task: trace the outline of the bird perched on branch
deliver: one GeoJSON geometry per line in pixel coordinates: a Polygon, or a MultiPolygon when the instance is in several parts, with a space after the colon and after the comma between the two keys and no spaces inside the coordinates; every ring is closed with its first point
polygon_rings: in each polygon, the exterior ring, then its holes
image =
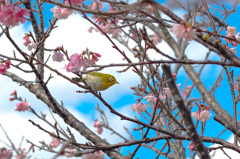
{"type": "MultiPolygon", "coordinates": [[[[116,79],[113,75],[103,73],[95,72],[91,72],[89,73],[82,79],[85,80],[88,85],[91,86],[92,89],[96,91],[102,91],[107,89],[115,84],[119,84],[116,79]]],[[[73,80],[77,82],[81,82],[82,81],[78,78],[72,78],[73,80]]]]}

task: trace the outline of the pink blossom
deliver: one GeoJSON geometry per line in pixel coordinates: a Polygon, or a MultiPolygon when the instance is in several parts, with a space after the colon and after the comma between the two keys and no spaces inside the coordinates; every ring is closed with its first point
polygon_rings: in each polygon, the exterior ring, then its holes
{"type": "Polygon", "coordinates": [[[150,103],[155,103],[156,102],[156,98],[153,96],[153,93],[149,94],[151,95],[145,96],[142,98],[147,99],[147,102],[149,103],[152,102],[150,103]]]}
{"type": "Polygon", "coordinates": [[[5,62],[5,66],[8,70],[10,67],[11,62],[8,60],[6,61],[5,62]]]}
{"type": "Polygon", "coordinates": [[[236,27],[234,27],[228,26],[226,32],[227,36],[234,36],[236,33],[236,27]]]}
{"type": "MultiPolygon", "coordinates": [[[[168,88],[162,88],[165,90],[164,93],[165,94],[169,97],[167,98],[171,98],[172,97],[172,93],[170,89],[171,88],[166,87],[168,88]]],[[[180,82],[179,84],[177,84],[178,89],[179,88],[181,84],[180,82]]]]}
{"type": "Polygon", "coordinates": [[[73,13],[71,9],[67,8],[64,8],[56,6],[53,8],[49,10],[52,12],[53,12],[53,17],[60,19],[67,19],[69,15],[73,13]]]}
{"type": "Polygon", "coordinates": [[[97,128],[97,130],[96,130],[98,134],[100,134],[104,131],[103,130],[101,123],[97,120],[96,119],[93,126],[97,128]]]}
{"type": "Polygon", "coordinates": [[[16,96],[17,94],[16,90],[15,90],[11,93],[9,94],[12,96],[16,96]]]}
{"type": "Polygon", "coordinates": [[[98,61],[100,60],[98,59],[102,56],[98,53],[91,53],[92,57],[91,59],[91,63],[94,64],[98,61]]]}
{"type": "Polygon", "coordinates": [[[190,145],[186,148],[189,149],[190,149],[191,153],[193,151],[195,146],[193,142],[192,141],[188,144],[190,145]]]}
{"type": "Polygon", "coordinates": [[[69,64],[64,67],[65,69],[66,67],[67,72],[75,72],[79,71],[82,66],[85,62],[82,57],[82,56],[76,53],[72,55],[71,54],[69,64]]]}
{"type": "Polygon", "coordinates": [[[94,28],[90,27],[88,30],[89,33],[92,33],[92,29],[94,28]]]}
{"type": "Polygon", "coordinates": [[[54,137],[52,137],[52,140],[49,145],[51,148],[55,148],[59,146],[60,144],[60,140],[54,137]]]}
{"type": "Polygon", "coordinates": [[[76,150],[70,148],[67,150],[67,153],[63,154],[67,157],[71,157],[75,156],[76,150]]]}
{"type": "Polygon", "coordinates": [[[31,35],[27,34],[23,37],[23,42],[24,46],[26,46],[31,43],[31,39],[30,41],[29,36],[31,35]]]}
{"type": "Polygon", "coordinates": [[[98,1],[93,3],[91,7],[91,9],[96,10],[96,9],[101,10],[103,7],[104,6],[102,2],[98,0],[98,1]]]}
{"type": "Polygon", "coordinates": [[[156,34],[155,33],[151,39],[154,45],[157,45],[158,43],[162,42],[162,39],[156,34]]]}
{"type": "Polygon", "coordinates": [[[7,61],[0,63],[0,74],[4,74],[7,70],[8,69],[10,68],[10,61],[7,61]]]}
{"type": "Polygon", "coordinates": [[[12,101],[16,99],[17,98],[9,98],[9,101],[12,101]]]}
{"type": "Polygon", "coordinates": [[[30,10],[22,8],[20,5],[9,4],[11,5],[1,5],[0,8],[0,22],[7,26],[7,27],[12,26],[12,27],[18,25],[20,23],[25,23],[26,21],[25,15],[26,16],[30,16],[30,10]]]}
{"type": "Polygon", "coordinates": [[[11,156],[12,150],[8,150],[4,147],[0,149],[0,159],[9,158],[10,154],[11,156]]]}
{"type": "Polygon", "coordinates": [[[62,62],[64,60],[64,56],[61,52],[57,51],[54,51],[52,56],[52,60],[58,62],[62,62]]]}
{"type": "Polygon", "coordinates": [[[85,154],[82,156],[82,159],[105,159],[105,154],[103,152],[99,151],[97,152],[85,154]]]}
{"type": "Polygon", "coordinates": [[[132,106],[131,107],[132,110],[137,112],[139,114],[143,112],[145,112],[146,108],[147,110],[147,105],[139,102],[136,104],[135,104],[132,106]]]}
{"type": "Polygon", "coordinates": [[[187,43],[187,42],[192,40],[192,37],[193,39],[196,35],[196,30],[192,28],[191,24],[187,23],[189,24],[176,24],[170,29],[171,33],[172,31],[178,40],[179,39],[185,38],[185,43],[187,43]]]}
{"type": "Polygon", "coordinates": [[[101,123],[96,119],[94,123],[94,127],[101,127],[101,123]]]}
{"type": "Polygon", "coordinates": [[[22,101],[16,105],[15,110],[16,111],[20,111],[18,112],[23,111],[23,112],[29,109],[30,105],[30,104],[31,103],[22,101]]]}
{"type": "Polygon", "coordinates": [[[149,15],[153,14],[154,10],[154,7],[150,4],[148,4],[145,8],[146,13],[151,14],[149,15]]]}
{"type": "Polygon", "coordinates": [[[202,122],[206,122],[206,120],[209,120],[211,115],[209,110],[202,110],[200,113],[199,109],[197,112],[193,112],[192,115],[193,118],[194,116],[195,120],[199,121],[200,119],[202,122]]]}
{"type": "Polygon", "coordinates": [[[37,48],[37,44],[34,42],[32,42],[27,45],[29,51],[33,50],[31,49],[36,49],[37,48]]]}

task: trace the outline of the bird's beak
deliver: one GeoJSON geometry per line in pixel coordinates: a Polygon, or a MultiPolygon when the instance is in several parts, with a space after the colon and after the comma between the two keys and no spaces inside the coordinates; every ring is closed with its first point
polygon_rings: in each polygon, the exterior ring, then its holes
{"type": "Polygon", "coordinates": [[[116,84],[118,84],[120,83],[116,81],[116,84]]]}

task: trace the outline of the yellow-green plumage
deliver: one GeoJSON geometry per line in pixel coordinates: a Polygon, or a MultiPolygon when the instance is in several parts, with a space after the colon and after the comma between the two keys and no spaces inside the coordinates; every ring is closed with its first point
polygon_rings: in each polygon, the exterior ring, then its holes
{"type": "Polygon", "coordinates": [[[82,79],[86,80],[87,84],[91,86],[93,90],[98,91],[102,91],[107,89],[113,85],[117,83],[118,83],[116,79],[113,75],[107,74],[96,72],[91,72],[89,73],[82,79]]]}

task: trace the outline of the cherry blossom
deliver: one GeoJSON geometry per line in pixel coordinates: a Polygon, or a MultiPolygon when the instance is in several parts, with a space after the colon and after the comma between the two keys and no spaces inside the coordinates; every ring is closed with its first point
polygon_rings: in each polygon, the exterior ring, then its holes
{"type": "Polygon", "coordinates": [[[51,148],[55,148],[59,146],[60,144],[60,140],[54,137],[52,137],[52,140],[49,145],[51,148]]]}
{"type": "MultiPolygon", "coordinates": [[[[69,15],[73,13],[73,11],[72,10],[68,8],[64,8],[56,6],[53,8],[49,10],[52,12],[53,12],[53,17],[60,19],[67,19],[69,15]]],[[[66,1],[65,5],[67,3],[66,1]]]]}
{"type": "Polygon", "coordinates": [[[142,98],[147,99],[147,102],[149,103],[152,102],[150,103],[155,103],[156,102],[156,98],[153,96],[153,93],[149,94],[151,95],[145,96],[142,98]]]}
{"type": "Polygon", "coordinates": [[[27,47],[30,52],[32,49],[36,49],[37,48],[37,44],[34,42],[32,42],[28,44],[27,47]]]}
{"type": "Polygon", "coordinates": [[[0,159],[9,158],[10,154],[11,156],[12,150],[8,150],[4,147],[0,149],[0,159]]]}
{"type": "Polygon", "coordinates": [[[29,109],[30,105],[30,104],[31,103],[22,101],[16,105],[15,110],[16,111],[20,111],[18,112],[23,111],[23,112],[29,109]]]}
{"type": "Polygon", "coordinates": [[[25,36],[23,38],[23,42],[24,46],[29,46],[27,45],[31,43],[31,42],[30,38],[29,40],[30,34],[25,34],[25,36]]]}
{"type": "Polygon", "coordinates": [[[188,144],[190,145],[186,148],[189,149],[190,149],[191,153],[193,151],[195,146],[193,142],[192,141],[188,144]]]}
{"type": "Polygon", "coordinates": [[[76,53],[72,55],[71,54],[69,64],[64,67],[65,69],[66,67],[67,72],[75,72],[79,71],[82,66],[86,66],[87,65],[85,61],[84,61],[82,56],[76,53]]]}
{"type": "Polygon", "coordinates": [[[207,121],[205,120],[209,120],[211,115],[210,112],[209,108],[206,106],[205,106],[196,112],[192,112],[192,117],[194,117],[196,121],[202,120],[200,121],[205,122],[207,121]]]}
{"type": "Polygon", "coordinates": [[[145,112],[146,108],[147,110],[147,105],[139,102],[138,103],[133,105],[132,107],[131,105],[131,109],[139,114],[143,112],[145,112]]]}
{"type": "MultiPolygon", "coordinates": [[[[226,34],[227,37],[231,37],[239,41],[240,40],[240,36],[239,35],[240,33],[238,33],[237,34],[236,27],[234,27],[228,26],[226,32],[227,36],[226,34]]],[[[235,48],[238,44],[238,42],[231,40],[230,40],[226,38],[225,37],[225,41],[228,43],[231,43],[235,48]]]]}
{"type": "Polygon", "coordinates": [[[54,51],[52,56],[52,60],[58,62],[62,62],[64,60],[64,56],[61,52],[57,50],[58,51],[54,51]]]}
{"type": "Polygon", "coordinates": [[[189,41],[191,41],[196,35],[196,30],[192,28],[191,24],[189,23],[185,24],[176,24],[169,30],[172,32],[173,32],[177,39],[181,39],[184,38],[185,40],[185,44],[189,41]]]}
{"type": "Polygon", "coordinates": [[[8,27],[10,26],[14,27],[15,26],[20,24],[18,23],[25,23],[26,21],[26,17],[24,16],[30,16],[30,10],[22,8],[20,5],[9,4],[7,5],[1,5],[0,8],[0,22],[4,25],[8,27]]]}
{"type": "Polygon", "coordinates": [[[228,26],[226,32],[228,37],[229,36],[233,36],[237,33],[236,28],[237,27],[228,26]]]}
{"type": "Polygon", "coordinates": [[[103,152],[99,151],[97,152],[85,154],[82,156],[82,159],[105,159],[105,154],[103,152]]]}
{"type": "Polygon", "coordinates": [[[4,62],[4,61],[0,63],[0,74],[4,74],[10,67],[10,61],[9,60],[7,61],[4,62]]]}
{"type": "Polygon", "coordinates": [[[97,128],[97,130],[96,130],[98,134],[100,134],[104,131],[103,130],[101,123],[97,120],[96,119],[93,126],[97,128]]]}

